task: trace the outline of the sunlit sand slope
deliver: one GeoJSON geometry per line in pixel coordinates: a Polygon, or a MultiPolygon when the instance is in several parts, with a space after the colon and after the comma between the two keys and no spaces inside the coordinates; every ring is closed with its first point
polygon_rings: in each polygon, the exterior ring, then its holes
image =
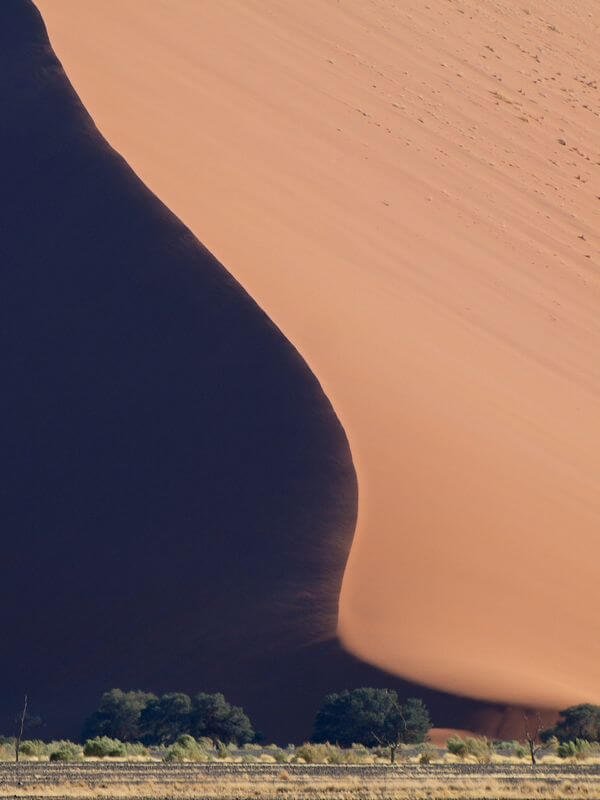
{"type": "Polygon", "coordinates": [[[600,208],[599,14],[595,0],[441,0],[396,2],[353,0],[220,0],[216,2],[137,0],[38,0],[57,52],[83,101],[108,139],[155,192],[224,262],[306,358],[331,399],[349,436],[360,488],[359,527],[342,587],[339,632],[352,652],[399,675],[471,696],[554,707],[585,699],[600,701],[600,640],[594,635],[599,598],[600,528],[600,242],[597,234],[600,208]]]}
{"type": "MultiPolygon", "coordinates": [[[[334,634],[340,581],[356,518],[356,481],[346,437],[327,398],[302,358],[228,272],[144,185],[101,137],[67,80],[50,47],[37,9],[23,0],[2,0],[0,7],[0,296],[2,387],[0,398],[0,470],[2,490],[0,593],[2,635],[0,731],[11,734],[22,694],[29,692],[31,713],[45,722],[36,735],[79,735],[85,714],[94,708],[100,692],[114,686],[183,691],[220,690],[247,707],[259,728],[283,737],[292,734],[289,718],[272,720],[309,645],[334,634]]],[[[295,686],[292,699],[309,712],[318,701],[318,688],[295,686]]]]}

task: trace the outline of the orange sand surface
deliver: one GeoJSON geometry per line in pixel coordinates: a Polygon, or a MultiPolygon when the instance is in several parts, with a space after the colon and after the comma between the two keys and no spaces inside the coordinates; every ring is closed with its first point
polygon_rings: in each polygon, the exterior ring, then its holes
{"type": "Polygon", "coordinates": [[[600,155],[600,14],[596,0],[47,0],[37,0],[59,59],[100,130],[150,187],[230,269],[306,358],[328,394],[349,435],[360,487],[359,521],[340,601],[339,633],[349,650],[386,670],[444,689],[482,698],[554,707],[585,700],[600,702],[600,639],[596,632],[600,595],[600,155]]]}

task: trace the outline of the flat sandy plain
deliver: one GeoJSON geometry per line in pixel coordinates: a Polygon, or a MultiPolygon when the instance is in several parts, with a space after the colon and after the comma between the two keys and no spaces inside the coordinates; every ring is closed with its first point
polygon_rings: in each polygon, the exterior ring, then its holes
{"type": "Polygon", "coordinates": [[[279,799],[314,800],[325,798],[351,800],[421,800],[479,798],[500,798],[504,800],[530,798],[600,798],[600,766],[560,765],[539,766],[534,769],[526,765],[502,764],[484,766],[468,764],[381,766],[360,766],[286,765],[284,770],[280,765],[216,765],[114,764],[56,765],[27,763],[19,765],[0,764],[0,797],[55,798],[168,798],[219,800],[279,799]]]}
{"type": "Polygon", "coordinates": [[[341,594],[339,632],[350,651],[390,672],[440,688],[480,698],[556,708],[582,701],[600,702],[600,639],[589,635],[597,624],[600,508],[600,257],[599,18],[596,0],[307,0],[299,4],[280,0],[143,0],[36,0],[67,74],[100,130],[162,201],[217,255],[305,357],[330,398],[347,432],[357,470],[360,496],[358,527],[341,594]]]}

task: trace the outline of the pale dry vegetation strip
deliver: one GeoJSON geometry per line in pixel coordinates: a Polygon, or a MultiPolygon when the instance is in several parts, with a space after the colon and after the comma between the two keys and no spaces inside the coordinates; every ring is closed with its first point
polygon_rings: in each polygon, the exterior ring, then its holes
{"type": "Polygon", "coordinates": [[[500,800],[522,800],[526,798],[550,799],[566,798],[581,799],[600,798],[600,774],[579,779],[562,775],[545,775],[542,771],[527,778],[479,774],[472,774],[459,777],[448,775],[418,777],[391,775],[389,779],[348,776],[342,777],[294,775],[283,769],[276,778],[266,779],[259,775],[204,777],[197,781],[170,781],[167,774],[139,782],[105,782],[100,774],[97,780],[71,781],[46,783],[40,775],[40,781],[27,785],[20,785],[17,781],[0,785],[0,797],[55,798],[108,798],[112,800],[134,798],[172,798],[184,800],[199,798],[207,800],[315,800],[322,798],[346,800],[434,800],[438,798],[464,800],[479,798],[496,798],[500,800]]]}

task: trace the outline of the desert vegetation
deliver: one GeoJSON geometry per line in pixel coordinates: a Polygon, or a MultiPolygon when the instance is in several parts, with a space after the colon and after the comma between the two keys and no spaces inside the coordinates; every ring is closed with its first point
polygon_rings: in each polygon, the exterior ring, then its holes
{"type": "Polygon", "coordinates": [[[353,767],[381,767],[397,763],[404,767],[480,766],[490,768],[500,765],[537,764],[550,765],[587,763],[600,764],[600,707],[588,704],[571,707],[562,711],[556,726],[543,731],[524,715],[523,740],[501,741],[479,736],[449,736],[444,746],[436,746],[429,741],[431,719],[425,704],[418,698],[400,699],[395,691],[363,687],[326,695],[317,711],[310,741],[284,746],[259,742],[249,718],[242,708],[231,704],[222,694],[199,693],[192,697],[182,693],[169,693],[159,696],[147,692],[113,689],[103,694],[97,708],[85,721],[81,742],[58,740],[47,742],[39,738],[25,738],[30,718],[22,711],[18,716],[15,736],[0,737],[0,762],[16,760],[17,750],[21,762],[90,763],[94,761],[159,762],[175,765],[279,765],[283,768],[304,766],[353,767]]]}
{"type": "Polygon", "coordinates": [[[336,694],[330,694],[323,701],[316,717],[313,738],[317,742],[335,742],[346,747],[356,743],[372,747],[376,746],[389,748],[390,760],[393,764],[397,750],[403,744],[412,744],[424,742],[431,725],[429,714],[423,702],[416,698],[410,698],[404,703],[400,703],[396,691],[364,687],[336,694]]]}
{"type": "Polygon", "coordinates": [[[250,720],[241,707],[231,705],[221,693],[199,693],[192,698],[183,693],[167,693],[159,697],[148,692],[113,689],[103,694],[98,709],[91,714],[84,724],[83,739],[106,737],[125,742],[141,742],[154,745],[167,745],[173,743],[184,734],[197,739],[209,737],[215,745],[219,742],[242,744],[255,740],[255,733],[250,720]]]}
{"type": "Polygon", "coordinates": [[[591,704],[579,704],[565,709],[560,712],[560,719],[554,727],[541,732],[540,737],[543,741],[547,741],[554,737],[562,743],[579,739],[594,742],[600,742],[600,706],[591,704]]]}
{"type": "Polygon", "coordinates": [[[148,763],[127,764],[103,761],[67,764],[0,764],[0,797],[109,798],[198,798],[226,800],[271,800],[277,798],[321,800],[326,797],[332,800],[417,800],[491,798],[506,800],[521,798],[593,798],[599,796],[600,776],[594,767],[565,764],[543,766],[534,771],[525,763],[514,765],[491,765],[439,763],[435,765],[406,764],[401,766],[292,764],[283,767],[278,764],[215,763],[211,764],[148,763]]]}

